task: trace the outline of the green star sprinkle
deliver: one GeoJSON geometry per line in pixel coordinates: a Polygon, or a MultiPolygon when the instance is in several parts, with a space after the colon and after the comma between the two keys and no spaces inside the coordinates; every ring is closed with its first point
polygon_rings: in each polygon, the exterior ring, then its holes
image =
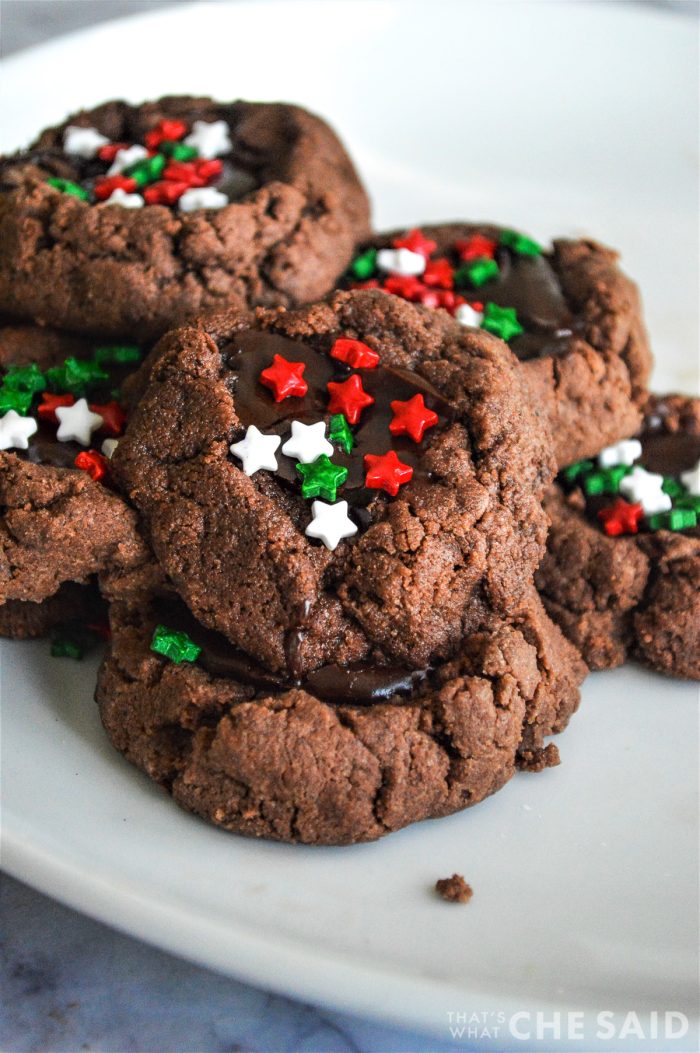
{"type": "Polygon", "coordinates": [[[696,495],[684,492],[673,500],[674,508],[693,510],[700,517],[700,495],[696,495]]]}
{"type": "Polygon", "coordinates": [[[36,363],[23,366],[10,366],[3,379],[3,385],[10,390],[23,391],[34,393],[45,390],[45,380],[44,375],[36,363]]]}
{"type": "Polygon", "coordinates": [[[535,257],[541,255],[543,251],[542,247],[532,239],[514,230],[506,230],[501,233],[500,243],[519,255],[535,257]]]}
{"type": "Polygon", "coordinates": [[[140,361],[142,357],[141,349],[134,345],[118,345],[114,346],[101,346],[96,348],[94,352],[94,360],[100,365],[118,365],[135,363],[140,361]]]}
{"type": "Polygon", "coordinates": [[[84,653],[84,649],[75,641],[68,638],[55,638],[51,644],[50,653],[52,657],[67,657],[76,660],[82,660],[84,653]]]}
{"type": "Polygon", "coordinates": [[[186,633],[173,630],[164,625],[160,624],[155,628],[151,644],[151,650],[166,657],[171,661],[177,664],[196,661],[202,649],[186,633]]]}
{"type": "Polygon", "coordinates": [[[564,480],[569,484],[575,483],[579,477],[593,471],[595,467],[593,460],[581,460],[570,465],[562,470],[561,474],[564,480]]]}
{"type": "Polygon", "coordinates": [[[81,361],[69,356],[61,366],[53,367],[46,371],[46,378],[53,391],[57,393],[69,392],[77,396],[83,396],[89,388],[109,379],[109,374],[103,370],[98,363],[81,361]]]}
{"type": "Polygon", "coordinates": [[[93,649],[100,639],[100,635],[91,628],[80,623],[70,623],[53,634],[50,650],[51,656],[61,658],[65,657],[80,661],[86,653],[93,649]]]}
{"type": "Polygon", "coordinates": [[[21,415],[26,415],[31,405],[33,398],[33,393],[30,391],[22,391],[9,389],[3,384],[0,388],[0,414],[4,414],[10,410],[14,410],[21,415]]]}
{"type": "Polygon", "coordinates": [[[345,453],[349,455],[355,443],[350,427],[344,414],[333,414],[330,419],[329,436],[330,442],[338,447],[345,453]]]}
{"type": "Polygon", "coordinates": [[[164,141],[159,145],[159,151],[173,160],[178,161],[191,161],[199,155],[197,149],[182,142],[164,141]]]}
{"type": "Polygon", "coordinates": [[[501,307],[491,302],[486,302],[484,310],[484,316],[480,327],[506,341],[506,342],[523,333],[524,329],[518,321],[516,309],[511,307],[501,307]]]}
{"type": "Polygon", "coordinates": [[[610,468],[601,469],[592,473],[583,479],[583,489],[588,496],[593,496],[601,494],[615,494],[619,492],[621,479],[631,471],[631,466],[617,465],[610,468]]]}
{"type": "Polygon", "coordinates": [[[139,161],[134,164],[127,167],[123,173],[124,176],[135,180],[138,186],[142,187],[159,179],[166,164],[166,158],[161,154],[156,154],[153,156],[139,161]]]}
{"type": "Polygon", "coordinates": [[[697,525],[697,513],[691,509],[687,508],[673,508],[669,511],[655,514],[648,517],[647,521],[651,530],[656,530],[665,529],[673,531],[679,531],[685,529],[692,528],[697,525]]]}
{"type": "Polygon", "coordinates": [[[56,177],[47,178],[47,184],[62,192],[76,197],[84,201],[89,200],[89,195],[87,191],[76,183],[69,180],[56,177]]]}
{"type": "Polygon", "coordinates": [[[457,287],[462,287],[469,285],[478,288],[499,276],[499,266],[495,259],[480,258],[464,264],[454,274],[454,280],[457,287]]]}
{"type": "Polygon", "coordinates": [[[679,481],[672,477],[665,477],[661,489],[673,499],[681,496],[685,493],[685,489],[679,481]]]}
{"type": "Polygon", "coordinates": [[[348,473],[348,468],[334,465],[326,454],[321,454],[315,461],[309,464],[297,463],[296,468],[302,478],[302,496],[306,499],[320,497],[330,502],[335,502],[337,490],[346,480],[348,473]]]}
{"type": "Polygon", "coordinates": [[[351,265],[351,270],[353,277],[359,280],[365,280],[371,278],[375,271],[376,267],[377,248],[370,248],[354,259],[351,265]]]}

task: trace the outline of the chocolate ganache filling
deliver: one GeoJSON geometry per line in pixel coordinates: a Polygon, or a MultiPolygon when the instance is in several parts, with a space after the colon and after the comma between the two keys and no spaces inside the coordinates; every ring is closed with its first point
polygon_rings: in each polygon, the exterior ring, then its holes
{"type": "MultiPolygon", "coordinates": [[[[266,332],[249,330],[236,335],[222,350],[222,357],[230,372],[230,383],[237,415],[244,428],[254,424],[262,431],[287,437],[293,419],[308,424],[330,419],[328,382],[343,382],[353,373],[360,373],[363,389],[376,400],[364,410],[358,424],[352,428],[354,445],[349,454],[335,446],[332,462],[348,469],[348,476],[339,491],[339,496],[357,509],[358,525],[365,526],[361,510],[372,501],[388,495],[365,486],[365,454],[384,454],[393,449],[400,460],[414,469],[413,479],[428,477],[422,464],[424,450],[440,427],[456,417],[452,406],[426,379],[413,372],[380,364],[376,368],[355,370],[304,343],[266,332]],[[388,427],[394,416],[391,404],[394,400],[407,401],[417,394],[422,395],[426,406],[439,416],[438,426],[426,432],[422,442],[416,443],[410,437],[392,435],[388,427]],[[309,386],[305,397],[290,397],[276,403],[271,393],[260,381],[260,373],[271,365],[276,354],[292,362],[304,362],[303,378],[309,386]]],[[[294,459],[279,454],[277,477],[298,488],[300,479],[294,459]]]]}
{"type": "Polygon", "coordinates": [[[340,704],[370,704],[409,695],[426,682],[430,670],[418,670],[389,665],[358,663],[346,666],[334,664],[325,665],[298,679],[282,678],[268,672],[241,650],[237,649],[225,636],[202,625],[178,597],[169,596],[157,599],[153,608],[154,616],[169,628],[186,634],[201,650],[196,662],[211,675],[223,679],[231,679],[254,688],[258,695],[278,694],[293,688],[300,688],[325,701],[340,704]]]}

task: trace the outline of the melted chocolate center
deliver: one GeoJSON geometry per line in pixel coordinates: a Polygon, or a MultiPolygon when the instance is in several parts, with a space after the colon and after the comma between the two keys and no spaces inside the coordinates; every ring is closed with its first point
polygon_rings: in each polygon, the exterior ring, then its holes
{"type": "MultiPolygon", "coordinates": [[[[339,491],[339,497],[354,506],[364,507],[381,492],[365,488],[364,454],[383,454],[393,449],[401,461],[413,467],[415,479],[426,475],[421,464],[423,451],[442,423],[455,417],[452,407],[428,381],[415,373],[379,364],[378,368],[354,370],[307,345],[275,334],[253,330],[240,333],[223,349],[222,356],[228,367],[236,412],[244,428],[254,424],[262,431],[288,436],[292,419],[307,424],[330,419],[328,381],[343,382],[355,371],[360,375],[364,389],[376,402],[363,410],[358,425],[352,428],[355,443],[349,455],[335,446],[332,461],[348,469],[347,479],[339,491]],[[415,443],[410,437],[392,435],[388,427],[394,416],[391,406],[393,400],[407,401],[417,394],[422,394],[426,405],[442,418],[434,428],[427,430],[421,443],[415,443]],[[260,383],[260,373],[272,364],[275,353],[292,362],[305,362],[303,377],[309,386],[304,398],[290,397],[276,403],[269,389],[260,383]]],[[[278,477],[298,487],[300,482],[295,460],[278,452],[278,477]]]]}
{"type": "Polygon", "coordinates": [[[267,695],[281,693],[295,687],[304,689],[327,702],[342,704],[368,704],[410,694],[427,680],[428,671],[379,664],[357,663],[345,667],[331,664],[318,668],[302,679],[286,679],[272,675],[229,642],[225,636],[202,625],[179,598],[170,596],[155,603],[154,612],[159,621],[174,630],[184,632],[202,649],[196,663],[213,676],[224,679],[231,679],[254,688],[256,692],[267,695]]]}

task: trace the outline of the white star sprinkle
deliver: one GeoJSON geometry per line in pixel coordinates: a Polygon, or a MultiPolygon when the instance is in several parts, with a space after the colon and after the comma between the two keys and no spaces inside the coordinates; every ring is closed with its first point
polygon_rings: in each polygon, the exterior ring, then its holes
{"type": "Polygon", "coordinates": [[[59,421],[59,427],[56,434],[57,439],[62,442],[75,441],[84,446],[90,446],[92,433],[100,428],[103,423],[103,417],[90,410],[85,398],[81,398],[71,406],[58,406],[55,411],[56,416],[59,421]]]}
{"type": "Polygon", "coordinates": [[[286,441],[281,450],[285,456],[294,458],[305,465],[311,463],[324,453],[331,457],[334,452],[333,445],[325,438],[326,426],[324,420],[310,425],[297,421],[292,421],[291,426],[291,438],[286,441]]]}
{"type": "Polygon", "coordinates": [[[681,481],[688,491],[695,496],[700,496],[700,459],[693,468],[680,474],[681,481]]]}
{"type": "Polygon", "coordinates": [[[603,449],[598,456],[598,463],[600,467],[607,468],[619,465],[632,465],[634,461],[640,457],[642,452],[642,447],[640,441],[636,439],[627,439],[619,442],[603,449]]]}
{"type": "Polygon", "coordinates": [[[218,209],[223,207],[228,204],[228,199],[227,195],[212,187],[205,187],[201,188],[191,188],[185,191],[179,199],[179,209],[184,212],[189,212],[201,209],[218,209]]]}
{"type": "Polygon", "coordinates": [[[460,325],[479,328],[483,320],[483,313],[476,310],[469,304],[462,304],[456,309],[455,318],[460,325]]]}
{"type": "Polygon", "coordinates": [[[196,148],[201,158],[211,159],[230,152],[232,148],[229,125],[223,120],[208,122],[198,120],[193,123],[192,132],[184,140],[186,145],[196,148]]]}
{"type": "Polygon", "coordinates": [[[426,260],[424,256],[405,248],[397,249],[382,249],[377,252],[376,265],[380,270],[402,276],[416,276],[425,272],[426,260]]]}
{"type": "Polygon", "coordinates": [[[0,420],[0,450],[5,450],[13,448],[28,449],[28,438],[35,433],[38,427],[37,422],[34,418],[21,416],[14,410],[9,410],[0,420]]]}
{"type": "Polygon", "coordinates": [[[112,438],[107,438],[102,442],[101,451],[104,456],[111,460],[115,451],[119,444],[119,440],[112,438]]]}
{"type": "Polygon", "coordinates": [[[144,199],[139,194],[129,193],[118,187],[112,191],[112,194],[100,204],[105,205],[116,205],[128,209],[140,208],[144,206],[144,199]]]}
{"type": "Polygon", "coordinates": [[[143,146],[137,144],[120,150],[116,153],[112,165],[106,174],[110,177],[119,174],[131,165],[148,157],[148,150],[143,146]]]}
{"type": "Polygon", "coordinates": [[[629,502],[641,504],[644,514],[648,516],[671,509],[672,503],[670,496],[662,490],[663,476],[655,473],[651,473],[639,466],[635,466],[630,474],[626,475],[620,482],[620,492],[629,502]]]}
{"type": "Polygon", "coordinates": [[[277,472],[278,466],[275,453],[282,439],[277,435],[263,435],[255,425],[250,425],[247,430],[244,439],[230,446],[230,451],[234,456],[242,461],[243,472],[250,477],[258,470],[263,469],[277,472]]]}
{"type": "Polygon", "coordinates": [[[312,505],[312,512],[313,518],[304,531],[307,536],[320,539],[327,548],[332,551],[336,548],[340,540],[352,536],[357,532],[358,528],[347,515],[348,507],[348,501],[341,501],[331,504],[316,499],[312,505]]]}
{"type": "Polygon", "coordinates": [[[79,156],[85,159],[93,159],[101,148],[111,141],[93,127],[68,126],[64,132],[63,146],[65,153],[75,156],[79,156]]]}

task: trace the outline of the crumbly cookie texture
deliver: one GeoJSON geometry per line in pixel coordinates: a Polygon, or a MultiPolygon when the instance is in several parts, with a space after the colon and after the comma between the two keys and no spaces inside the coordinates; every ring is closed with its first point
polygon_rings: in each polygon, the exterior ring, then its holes
{"type": "Polygon", "coordinates": [[[640,410],[652,364],[637,288],[619,268],[617,253],[593,241],[557,239],[547,251],[526,235],[491,224],[453,223],[379,235],[360,247],[344,279],[344,287],[375,287],[429,307],[445,310],[466,326],[481,326],[507,340],[520,361],[522,380],[531,395],[532,404],[546,418],[551,429],[557,462],[562,467],[636,431],[641,422],[640,410]]]}
{"type": "Polygon", "coordinates": [[[297,106],[240,102],[220,104],[206,98],[170,97],[136,106],[116,101],[71,116],[64,124],[44,131],[29,149],[0,161],[0,311],[96,336],[147,341],[194,313],[228,305],[291,304],[313,300],[327,293],[349,261],[357,239],[368,236],[369,201],[342,145],[326,123],[297,106]],[[69,130],[90,128],[107,143],[82,146],[69,130]],[[200,134],[213,125],[225,127],[214,146],[200,134]],[[180,139],[159,139],[162,129],[180,139]],[[239,197],[241,171],[248,181],[239,197]]]}
{"type": "Polygon", "coordinates": [[[372,840],[424,818],[442,816],[475,804],[504,785],[519,765],[526,741],[541,743],[541,736],[563,728],[578,702],[578,686],[585,670],[574,648],[563,640],[554,648],[542,642],[556,636],[533,593],[530,612],[519,617],[532,643],[516,625],[498,622],[470,637],[459,656],[437,666],[413,685],[403,684],[383,697],[336,701],[320,696],[329,682],[312,674],[302,683],[276,683],[265,670],[248,661],[225,638],[198,624],[155,570],[148,594],[137,590],[150,576],[145,570],[105,582],[110,598],[111,644],[99,674],[96,696],[105,728],[113,745],[189,810],[229,830],[249,836],[315,844],[341,844],[372,840]]]}
{"type": "Polygon", "coordinates": [[[456,873],[448,878],[438,879],[435,884],[435,891],[441,898],[447,902],[467,903],[471,900],[473,893],[471,886],[467,883],[462,875],[456,873]]]}
{"type": "Polygon", "coordinates": [[[541,496],[552,471],[547,431],[539,426],[523,397],[514,360],[502,342],[487,333],[462,330],[450,318],[376,292],[337,293],[329,302],[291,312],[260,312],[257,317],[233,314],[169,334],[145,363],[146,385],[112,463],[121,485],[143,515],[157,559],[195,616],[275,673],[299,675],[334,661],[343,665],[372,658],[422,668],[456,654],[464,637],[500,613],[514,612],[530,585],[545,542],[541,496]],[[244,459],[285,440],[295,418],[310,425],[324,419],[330,436],[338,418],[344,418],[343,435],[335,440],[333,457],[302,465],[276,448],[277,471],[253,467],[244,459]],[[277,397],[265,384],[270,370],[284,371],[281,362],[305,364],[308,394],[277,397]],[[375,366],[354,368],[336,356],[347,351],[347,341],[361,344],[380,359],[375,366]],[[310,530],[331,505],[346,533],[317,541],[310,530]],[[403,432],[407,405],[424,421],[435,419],[419,440],[403,432]],[[353,445],[345,453],[346,426],[353,445]],[[348,422],[363,401],[356,424],[348,422]]]}
{"type": "MultiPolygon", "coordinates": [[[[697,524],[700,500],[693,474],[700,457],[700,400],[677,395],[650,397],[645,407],[645,424],[636,441],[639,451],[635,463],[573,466],[562,478],[546,497],[545,504],[551,522],[546,555],[535,578],[547,610],[593,669],[610,668],[634,656],[658,671],[683,678],[700,679],[700,531],[697,524]]],[[[615,451],[618,459],[626,453],[624,446],[615,451]]]]}

